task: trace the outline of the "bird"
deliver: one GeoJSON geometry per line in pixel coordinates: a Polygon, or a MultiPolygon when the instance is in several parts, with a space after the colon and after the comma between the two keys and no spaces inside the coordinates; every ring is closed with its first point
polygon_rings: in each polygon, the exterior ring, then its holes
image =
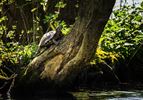
{"type": "Polygon", "coordinates": [[[61,32],[62,28],[63,28],[62,25],[59,26],[55,29],[57,30],[48,31],[50,32],[46,31],[46,32],[42,37],[40,40],[39,45],[38,43],[38,48],[36,54],[36,55],[41,51],[39,50],[43,47],[45,47],[49,44],[48,43],[52,44],[53,42],[56,46],[59,42],[60,41],[56,41],[63,36],[61,32]]]}

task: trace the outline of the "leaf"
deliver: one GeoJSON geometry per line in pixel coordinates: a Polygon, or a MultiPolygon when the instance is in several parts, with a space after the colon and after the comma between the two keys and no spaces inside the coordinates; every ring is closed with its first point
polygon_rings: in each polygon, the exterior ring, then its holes
{"type": "Polygon", "coordinates": [[[16,25],[12,25],[12,29],[16,29],[16,25]]]}
{"type": "Polygon", "coordinates": [[[2,16],[4,17],[0,18],[0,23],[3,21],[8,20],[7,17],[8,16],[2,16]]]}
{"type": "Polygon", "coordinates": [[[142,20],[142,16],[139,15],[135,17],[136,22],[137,21],[141,21],[142,20]]]}
{"type": "Polygon", "coordinates": [[[55,7],[60,8],[64,8],[66,5],[66,3],[64,3],[60,1],[60,2],[57,3],[55,7]]]}
{"type": "Polygon", "coordinates": [[[37,8],[34,8],[30,11],[33,12],[37,10],[37,8]]]}
{"type": "Polygon", "coordinates": [[[143,8],[143,0],[141,3],[141,7],[143,8]]]}

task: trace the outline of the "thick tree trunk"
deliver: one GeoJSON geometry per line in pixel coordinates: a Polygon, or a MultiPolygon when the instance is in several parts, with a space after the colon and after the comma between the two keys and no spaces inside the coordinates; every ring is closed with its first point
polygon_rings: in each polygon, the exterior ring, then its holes
{"type": "Polygon", "coordinates": [[[82,0],[80,6],[78,18],[75,23],[69,35],[65,36],[59,45],[55,46],[55,45],[52,46],[39,56],[33,59],[33,60],[27,67],[26,76],[30,79],[26,81],[34,81],[34,82],[38,79],[42,80],[45,79],[49,81],[52,81],[60,85],[71,85],[74,80],[80,71],[80,69],[84,68],[87,63],[89,63],[89,62],[94,55],[101,35],[105,25],[107,22],[112,11],[113,5],[114,7],[115,0],[82,0]]]}

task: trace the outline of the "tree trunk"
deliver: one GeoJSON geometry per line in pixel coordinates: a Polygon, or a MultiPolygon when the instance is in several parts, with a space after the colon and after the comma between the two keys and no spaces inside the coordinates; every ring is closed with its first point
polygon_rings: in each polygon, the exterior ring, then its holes
{"type": "Polygon", "coordinates": [[[76,77],[80,71],[80,69],[84,68],[86,64],[90,62],[91,59],[94,55],[101,35],[112,11],[113,5],[114,7],[115,0],[82,0],[80,4],[80,7],[78,17],[74,24],[72,29],[69,35],[65,36],[58,45],[53,45],[49,48],[43,53],[37,57],[33,59],[31,63],[27,66],[26,76],[24,77],[28,77],[29,81],[28,79],[27,81],[35,82],[37,79],[51,81],[61,86],[70,85],[73,83],[76,77]]]}

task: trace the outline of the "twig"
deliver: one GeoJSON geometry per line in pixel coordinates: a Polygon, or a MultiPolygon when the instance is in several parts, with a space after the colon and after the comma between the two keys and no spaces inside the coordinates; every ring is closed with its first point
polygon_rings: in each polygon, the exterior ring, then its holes
{"type": "Polygon", "coordinates": [[[6,79],[4,83],[0,88],[1,91],[5,93],[3,94],[7,93],[5,94],[10,94],[10,92],[12,88],[14,85],[15,79],[17,75],[18,74],[14,74],[12,75],[7,79],[6,79]],[[8,87],[9,88],[4,91],[2,90],[6,88],[8,87]],[[11,84],[10,82],[10,85],[8,84],[10,80],[11,84]],[[11,81],[11,80],[12,80],[13,81],[11,81]]]}
{"type": "Polygon", "coordinates": [[[14,74],[13,76],[12,74],[12,81],[10,86],[7,92],[7,94],[10,94],[10,92],[12,88],[14,85],[15,79],[17,75],[18,74],[14,74]]]}

